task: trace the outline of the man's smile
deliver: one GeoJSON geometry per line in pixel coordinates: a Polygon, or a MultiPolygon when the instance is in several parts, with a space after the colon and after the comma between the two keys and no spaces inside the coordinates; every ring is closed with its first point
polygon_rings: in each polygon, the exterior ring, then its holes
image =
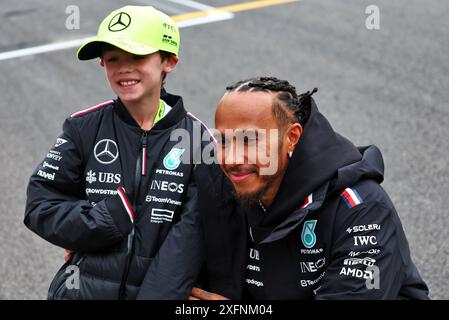
{"type": "Polygon", "coordinates": [[[226,171],[229,177],[233,182],[238,183],[242,182],[246,180],[251,177],[253,177],[257,175],[257,170],[248,168],[248,169],[235,168],[233,169],[227,169],[226,171]]]}

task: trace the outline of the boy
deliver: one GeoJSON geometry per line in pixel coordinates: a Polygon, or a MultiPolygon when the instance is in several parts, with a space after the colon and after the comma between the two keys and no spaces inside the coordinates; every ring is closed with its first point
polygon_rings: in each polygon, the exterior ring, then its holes
{"type": "Polygon", "coordinates": [[[28,187],[25,220],[26,226],[49,242],[72,251],[67,262],[56,275],[49,289],[48,299],[186,299],[202,265],[202,256],[197,209],[197,193],[193,175],[193,157],[201,151],[201,145],[194,149],[189,141],[172,141],[171,133],[178,129],[191,133],[195,129],[204,131],[200,121],[185,111],[181,97],[164,93],[163,84],[166,76],[177,66],[179,46],[179,31],[172,19],[150,6],[126,6],[113,12],[100,24],[96,38],[78,49],[78,59],[85,60],[100,57],[100,63],[105,69],[110,86],[119,98],[76,113],[65,121],[62,134],[31,177],[28,187]],[[73,270],[79,271],[79,286],[73,280],[73,270]]]}

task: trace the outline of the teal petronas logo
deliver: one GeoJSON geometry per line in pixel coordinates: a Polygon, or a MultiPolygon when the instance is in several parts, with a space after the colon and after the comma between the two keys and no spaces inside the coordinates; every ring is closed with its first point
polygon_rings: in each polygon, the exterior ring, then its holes
{"type": "Polygon", "coordinates": [[[185,149],[173,148],[172,149],[165,157],[163,161],[163,164],[166,169],[171,170],[175,170],[179,166],[181,162],[180,158],[183,153],[185,149]]]}
{"type": "Polygon", "coordinates": [[[301,237],[302,242],[305,247],[309,249],[313,247],[316,243],[316,235],[314,232],[315,227],[317,222],[317,220],[306,220],[303,226],[301,237]]]}

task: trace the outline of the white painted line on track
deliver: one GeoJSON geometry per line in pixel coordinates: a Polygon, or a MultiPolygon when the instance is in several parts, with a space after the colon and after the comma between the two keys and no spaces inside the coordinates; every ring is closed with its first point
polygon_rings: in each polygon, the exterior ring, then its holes
{"type": "Polygon", "coordinates": [[[193,8],[193,9],[204,10],[208,10],[215,9],[214,7],[200,3],[195,1],[189,0],[167,0],[170,2],[193,8]]]}
{"type": "MultiPolygon", "coordinates": [[[[33,55],[44,53],[72,48],[80,46],[88,41],[92,40],[96,36],[91,36],[85,38],[66,41],[54,43],[38,46],[16,50],[4,52],[0,53],[0,61],[33,55]]],[[[232,19],[234,16],[232,13],[216,11],[207,16],[188,19],[189,20],[178,21],[177,24],[179,28],[183,28],[210,23],[232,19]]]]}
{"type": "MultiPolygon", "coordinates": [[[[186,5],[196,9],[201,8],[201,10],[196,12],[191,12],[178,15],[172,17],[180,28],[188,27],[203,24],[232,19],[234,16],[233,12],[237,12],[251,10],[264,7],[302,1],[303,0],[261,0],[246,2],[215,8],[203,4],[192,0],[167,0],[174,3],[186,5]]],[[[0,61],[10,59],[32,55],[71,48],[73,47],[77,47],[93,38],[89,37],[87,38],[79,39],[50,44],[0,53],[0,61]]]]}

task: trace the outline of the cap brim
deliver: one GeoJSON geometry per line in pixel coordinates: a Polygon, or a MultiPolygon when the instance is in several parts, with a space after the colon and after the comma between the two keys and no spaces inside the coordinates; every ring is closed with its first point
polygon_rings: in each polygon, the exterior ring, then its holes
{"type": "Polygon", "coordinates": [[[83,60],[88,60],[96,58],[101,56],[102,45],[109,44],[125,51],[132,54],[139,55],[149,55],[160,50],[149,46],[140,44],[126,39],[104,39],[96,38],[88,42],[83,45],[78,49],[77,54],[78,59],[83,60]]]}

